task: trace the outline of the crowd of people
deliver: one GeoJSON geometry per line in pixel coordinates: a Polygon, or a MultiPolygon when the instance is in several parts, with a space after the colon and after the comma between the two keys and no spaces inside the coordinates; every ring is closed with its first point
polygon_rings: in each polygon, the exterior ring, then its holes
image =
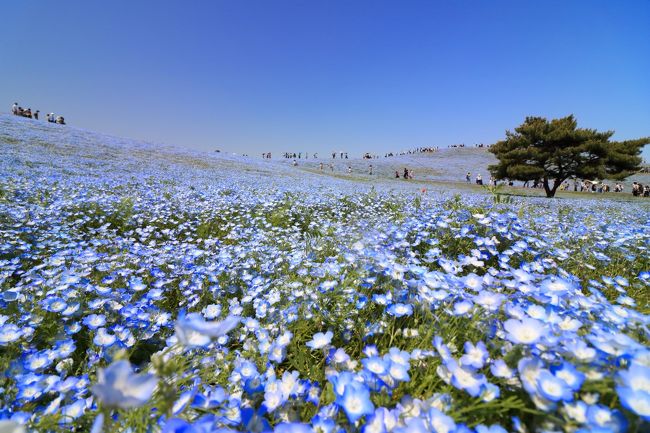
{"type": "MultiPolygon", "coordinates": [[[[399,156],[411,155],[436,152],[440,150],[440,146],[430,146],[426,147],[417,147],[407,150],[396,152],[388,152],[383,155],[384,158],[399,156]]],[[[281,155],[286,159],[295,159],[299,160],[304,159],[318,159],[318,153],[300,152],[285,152],[281,155]]],[[[331,159],[349,159],[347,152],[331,152],[331,159]]],[[[381,155],[369,152],[365,152],[362,156],[362,159],[379,159],[381,155]]],[[[271,152],[264,152],[261,154],[263,159],[271,159],[272,155],[271,152]]],[[[447,147],[452,148],[462,148],[466,147],[465,144],[454,144],[447,147]]],[[[478,148],[489,147],[489,145],[485,145],[481,143],[474,146],[478,148]]]]}
{"type": "MultiPolygon", "coordinates": [[[[39,120],[39,115],[40,111],[36,110],[32,112],[31,108],[24,109],[15,102],[12,107],[12,114],[15,115],[32,119],[39,120]]],[[[53,113],[47,113],[46,119],[49,123],[53,123],[65,125],[65,120],[63,116],[57,116],[53,113]]]]}
{"type": "Polygon", "coordinates": [[[433,153],[439,150],[439,146],[434,146],[430,147],[418,147],[408,150],[392,153],[394,152],[385,153],[384,158],[396,156],[412,155],[416,154],[427,153],[433,153]]]}
{"type": "Polygon", "coordinates": [[[643,185],[637,182],[633,182],[632,188],[632,192],[633,196],[646,197],[650,197],[650,185],[643,185]]]}
{"type": "MultiPolygon", "coordinates": [[[[581,180],[577,179],[566,180],[560,185],[559,190],[565,191],[601,193],[616,192],[614,193],[624,192],[625,188],[623,184],[618,182],[612,186],[605,182],[592,181],[585,179],[581,180]]],[[[650,197],[650,185],[643,185],[635,181],[632,185],[632,192],[633,196],[646,197],[650,197]]],[[[543,183],[540,178],[535,180],[523,182],[522,187],[527,188],[540,189],[544,187],[543,183]]],[[[483,179],[480,173],[475,176],[475,183],[478,185],[484,185],[483,179]]],[[[465,180],[468,184],[472,182],[472,175],[468,171],[465,176],[465,180]]],[[[489,185],[497,185],[497,179],[491,176],[489,180],[489,185]]],[[[507,180],[507,186],[514,186],[513,180],[507,180]]]]}
{"type": "MultiPolygon", "coordinates": [[[[406,166],[403,170],[403,176],[402,178],[407,180],[410,179],[414,179],[413,170],[407,169],[406,166]]],[[[398,170],[396,170],[395,173],[395,178],[400,178],[400,174],[398,170]]]]}
{"type": "MultiPolygon", "coordinates": [[[[475,178],[475,183],[478,185],[484,185],[482,174],[478,173],[475,178]]],[[[492,176],[490,176],[489,181],[489,185],[497,186],[497,179],[492,176]]],[[[471,172],[467,172],[465,178],[465,179],[467,183],[471,183],[471,172]]],[[[508,181],[508,185],[511,186],[513,185],[513,181],[508,181]]]]}
{"type": "MultiPolygon", "coordinates": [[[[310,153],[306,152],[304,154],[301,152],[296,153],[286,152],[282,156],[286,159],[302,159],[304,155],[304,159],[309,159],[309,154],[310,153]]],[[[271,154],[270,152],[262,155],[264,156],[265,154],[267,159],[271,159],[271,154]]],[[[314,159],[317,159],[317,153],[314,153],[313,156],[314,159]]]]}

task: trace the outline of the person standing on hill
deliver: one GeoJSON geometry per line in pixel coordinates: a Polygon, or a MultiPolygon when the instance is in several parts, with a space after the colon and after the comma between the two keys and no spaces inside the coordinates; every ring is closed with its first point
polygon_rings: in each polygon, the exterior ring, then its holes
{"type": "Polygon", "coordinates": [[[38,110],[36,110],[33,115],[33,118],[36,120],[38,120],[39,114],[40,111],[38,110]]]}
{"type": "Polygon", "coordinates": [[[12,107],[12,114],[14,115],[18,115],[18,107],[19,107],[17,102],[15,102],[12,107]]]}

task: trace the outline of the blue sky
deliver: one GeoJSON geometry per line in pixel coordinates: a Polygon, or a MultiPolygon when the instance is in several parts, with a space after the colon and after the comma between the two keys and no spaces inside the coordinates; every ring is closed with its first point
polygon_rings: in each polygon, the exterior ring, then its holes
{"type": "MultiPolygon", "coordinates": [[[[394,150],[417,146],[496,141],[530,115],[556,117],[574,113],[582,126],[615,131],[617,140],[650,135],[650,1],[397,1],[124,1],[28,1],[3,2],[0,6],[0,93],[5,112],[15,100],[26,106],[65,115],[71,125],[118,135],[209,150],[218,149],[238,152],[347,150],[352,153],[394,150]]],[[[650,148],[644,154],[650,161],[650,148]]]]}

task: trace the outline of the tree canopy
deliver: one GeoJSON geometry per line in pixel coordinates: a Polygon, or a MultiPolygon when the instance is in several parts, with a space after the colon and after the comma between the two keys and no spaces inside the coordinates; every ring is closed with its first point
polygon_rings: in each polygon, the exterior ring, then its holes
{"type": "Polygon", "coordinates": [[[527,117],[524,123],[517,127],[514,132],[506,131],[506,138],[491,146],[489,150],[498,158],[498,163],[489,166],[489,170],[496,179],[508,179],[526,181],[542,180],[547,197],[553,197],[557,189],[567,178],[574,177],[591,180],[602,179],[624,179],[640,169],[641,159],[640,154],[644,145],[650,143],[650,137],[623,141],[610,141],[614,131],[601,132],[594,129],[578,128],[577,122],[573,114],[563,118],[548,120],[542,117],[527,117]]]}

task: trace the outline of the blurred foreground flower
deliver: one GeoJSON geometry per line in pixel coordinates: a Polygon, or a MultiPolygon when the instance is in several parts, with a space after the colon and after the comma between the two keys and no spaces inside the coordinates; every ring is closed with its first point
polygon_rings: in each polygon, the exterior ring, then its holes
{"type": "Polygon", "coordinates": [[[98,383],[92,387],[92,392],[104,406],[115,408],[130,408],[142,406],[150,399],[156,386],[158,378],[151,374],[135,374],[130,363],[125,360],[121,360],[114,363],[105,369],[98,370],[98,383]]]}
{"type": "Polygon", "coordinates": [[[10,420],[0,420],[0,433],[25,433],[25,430],[24,426],[14,421],[10,420]]]}
{"type": "Polygon", "coordinates": [[[229,316],[222,321],[206,322],[199,313],[192,313],[187,315],[180,315],[175,325],[176,336],[179,343],[185,346],[198,347],[205,347],[210,343],[212,338],[216,338],[225,335],[237,326],[240,322],[241,318],[237,316],[229,316]]]}

